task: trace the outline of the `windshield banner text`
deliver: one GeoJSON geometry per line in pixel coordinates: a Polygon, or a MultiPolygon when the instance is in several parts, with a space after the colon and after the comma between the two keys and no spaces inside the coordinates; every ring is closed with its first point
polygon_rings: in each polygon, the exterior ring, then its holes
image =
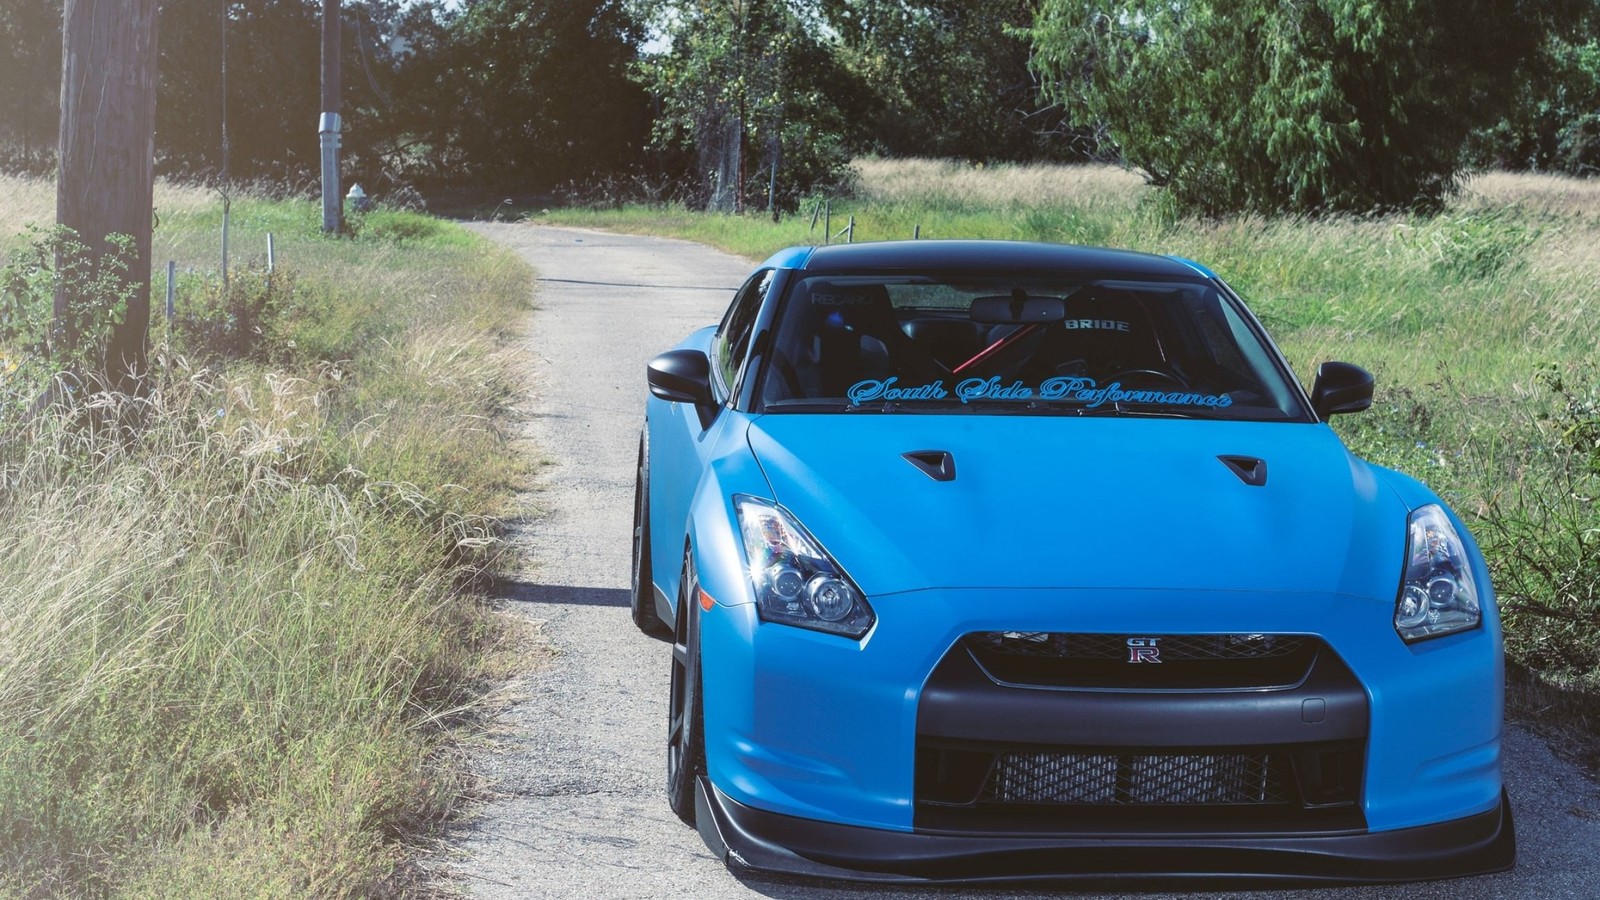
{"type": "Polygon", "coordinates": [[[1107,403],[1132,403],[1225,408],[1233,403],[1228,395],[1203,394],[1190,391],[1170,391],[1139,389],[1124,389],[1118,381],[1101,388],[1092,378],[1077,376],[1053,377],[1031,387],[1018,380],[1004,385],[1000,377],[964,379],[948,389],[943,380],[914,386],[901,386],[895,376],[882,380],[863,380],[851,386],[846,394],[852,405],[877,401],[908,401],[956,399],[963,403],[979,400],[1024,401],[1060,401],[1084,403],[1088,409],[1095,409],[1107,403]]]}

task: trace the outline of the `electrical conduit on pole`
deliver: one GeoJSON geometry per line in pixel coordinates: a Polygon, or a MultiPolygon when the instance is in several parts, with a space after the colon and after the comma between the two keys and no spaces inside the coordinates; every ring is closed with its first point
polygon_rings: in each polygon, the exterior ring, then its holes
{"type": "Polygon", "coordinates": [[[319,135],[321,150],[322,205],[323,215],[322,230],[326,233],[338,233],[343,227],[342,195],[340,191],[339,157],[341,125],[340,107],[341,75],[340,44],[340,0],[322,0],[322,69],[321,90],[322,110],[319,122],[319,135]]]}

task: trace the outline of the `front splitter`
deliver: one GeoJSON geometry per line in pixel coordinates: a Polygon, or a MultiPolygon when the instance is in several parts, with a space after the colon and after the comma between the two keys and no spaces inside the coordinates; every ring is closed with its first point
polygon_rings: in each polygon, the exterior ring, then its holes
{"type": "Polygon", "coordinates": [[[810,820],[755,809],[728,798],[702,777],[695,797],[698,829],[709,848],[734,870],[878,883],[980,883],[1086,881],[1270,882],[1360,884],[1420,881],[1505,871],[1515,864],[1515,838],[1509,803],[1503,791],[1495,809],[1457,820],[1395,831],[1326,834],[1178,835],[1011,835],[898,832],[810,820]]]}

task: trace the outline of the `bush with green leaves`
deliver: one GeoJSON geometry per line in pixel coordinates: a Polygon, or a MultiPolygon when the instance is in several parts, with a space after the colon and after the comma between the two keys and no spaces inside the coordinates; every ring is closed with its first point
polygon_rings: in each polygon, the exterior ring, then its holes
{"type": "Polygon", "coordinates": [[[128,278],[129,263],[134,252],[131,238],[116,233],[107,238],[112,251],[102,255],[92,254],[71,229],[59,227],[50,230],[30,228],[31,241],[0,270],[0,406],[12,410],[33,404],[54,377],[63,376],[76,383],[99,373],[104,362],[105,339],[138,289],[128,278]]]}
{"type": "Polygon", "coordinates": [[[1122,158],[1169,191],[1170,200],[1180,211],[1210,215],[1239,211],[1323,213],[1436,208],[1455,188],[1467,136],[1506,113],[1546,40],[1572,24],[1581,6],[1568,0],[1468,0],[1446,3],[1417,0],[1327,0],[1283,4],[1274,0],[1154,0],[1043,0],[1031,32],[1037,69],[1047,77],[1046,90],[1079,126],[1102,126],[1122,158]]]}
{"type": "Polygon", "coordinates": [[[1591,368],[1572,377],[1551,366],[1541,371],[1537,379],[1549,389],[1557,405],[1536,423],[1542,443],[1534,447],[1520,476],[1491,497],[1481,527],[1506,620],[1508,652],[1517,660],[1546,674],[1600,676],[1600,647],[1592,638],[1600,629],[1600,373],[1591,368]]]}

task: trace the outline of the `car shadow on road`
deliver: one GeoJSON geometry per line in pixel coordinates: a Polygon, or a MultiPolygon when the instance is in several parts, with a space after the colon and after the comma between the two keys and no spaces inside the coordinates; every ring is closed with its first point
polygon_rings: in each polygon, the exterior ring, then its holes
{"type": "Polygon", "coordinates": [[[530,583],[517,581],[503,582],[502,596],[508,601],[520,603],[544,603],[565,605],[627,608],[630,602],[628,589],[586,587],[530,583]]]}
{"type": "MultiPolygon", "coordinates": [[[[1074,896],[1107,900],[1111,898],[1156,898],[1172,896],[1173,884],[1141,885],[1124,881],[998,882],[980,885],[962,884],[865,884],[842,882],[812,881],[804,879],[737,873],[733,876],[748,890],[772,900],[875,900],[879,898],[902,898],[906,900],[1032,900],[1036,898],[1074,896]]],[[[1229,887],[1245,889],[1250,886],[1214,882],[1196,887],[1211,896],[1240,896],[1229,887]]]]}

